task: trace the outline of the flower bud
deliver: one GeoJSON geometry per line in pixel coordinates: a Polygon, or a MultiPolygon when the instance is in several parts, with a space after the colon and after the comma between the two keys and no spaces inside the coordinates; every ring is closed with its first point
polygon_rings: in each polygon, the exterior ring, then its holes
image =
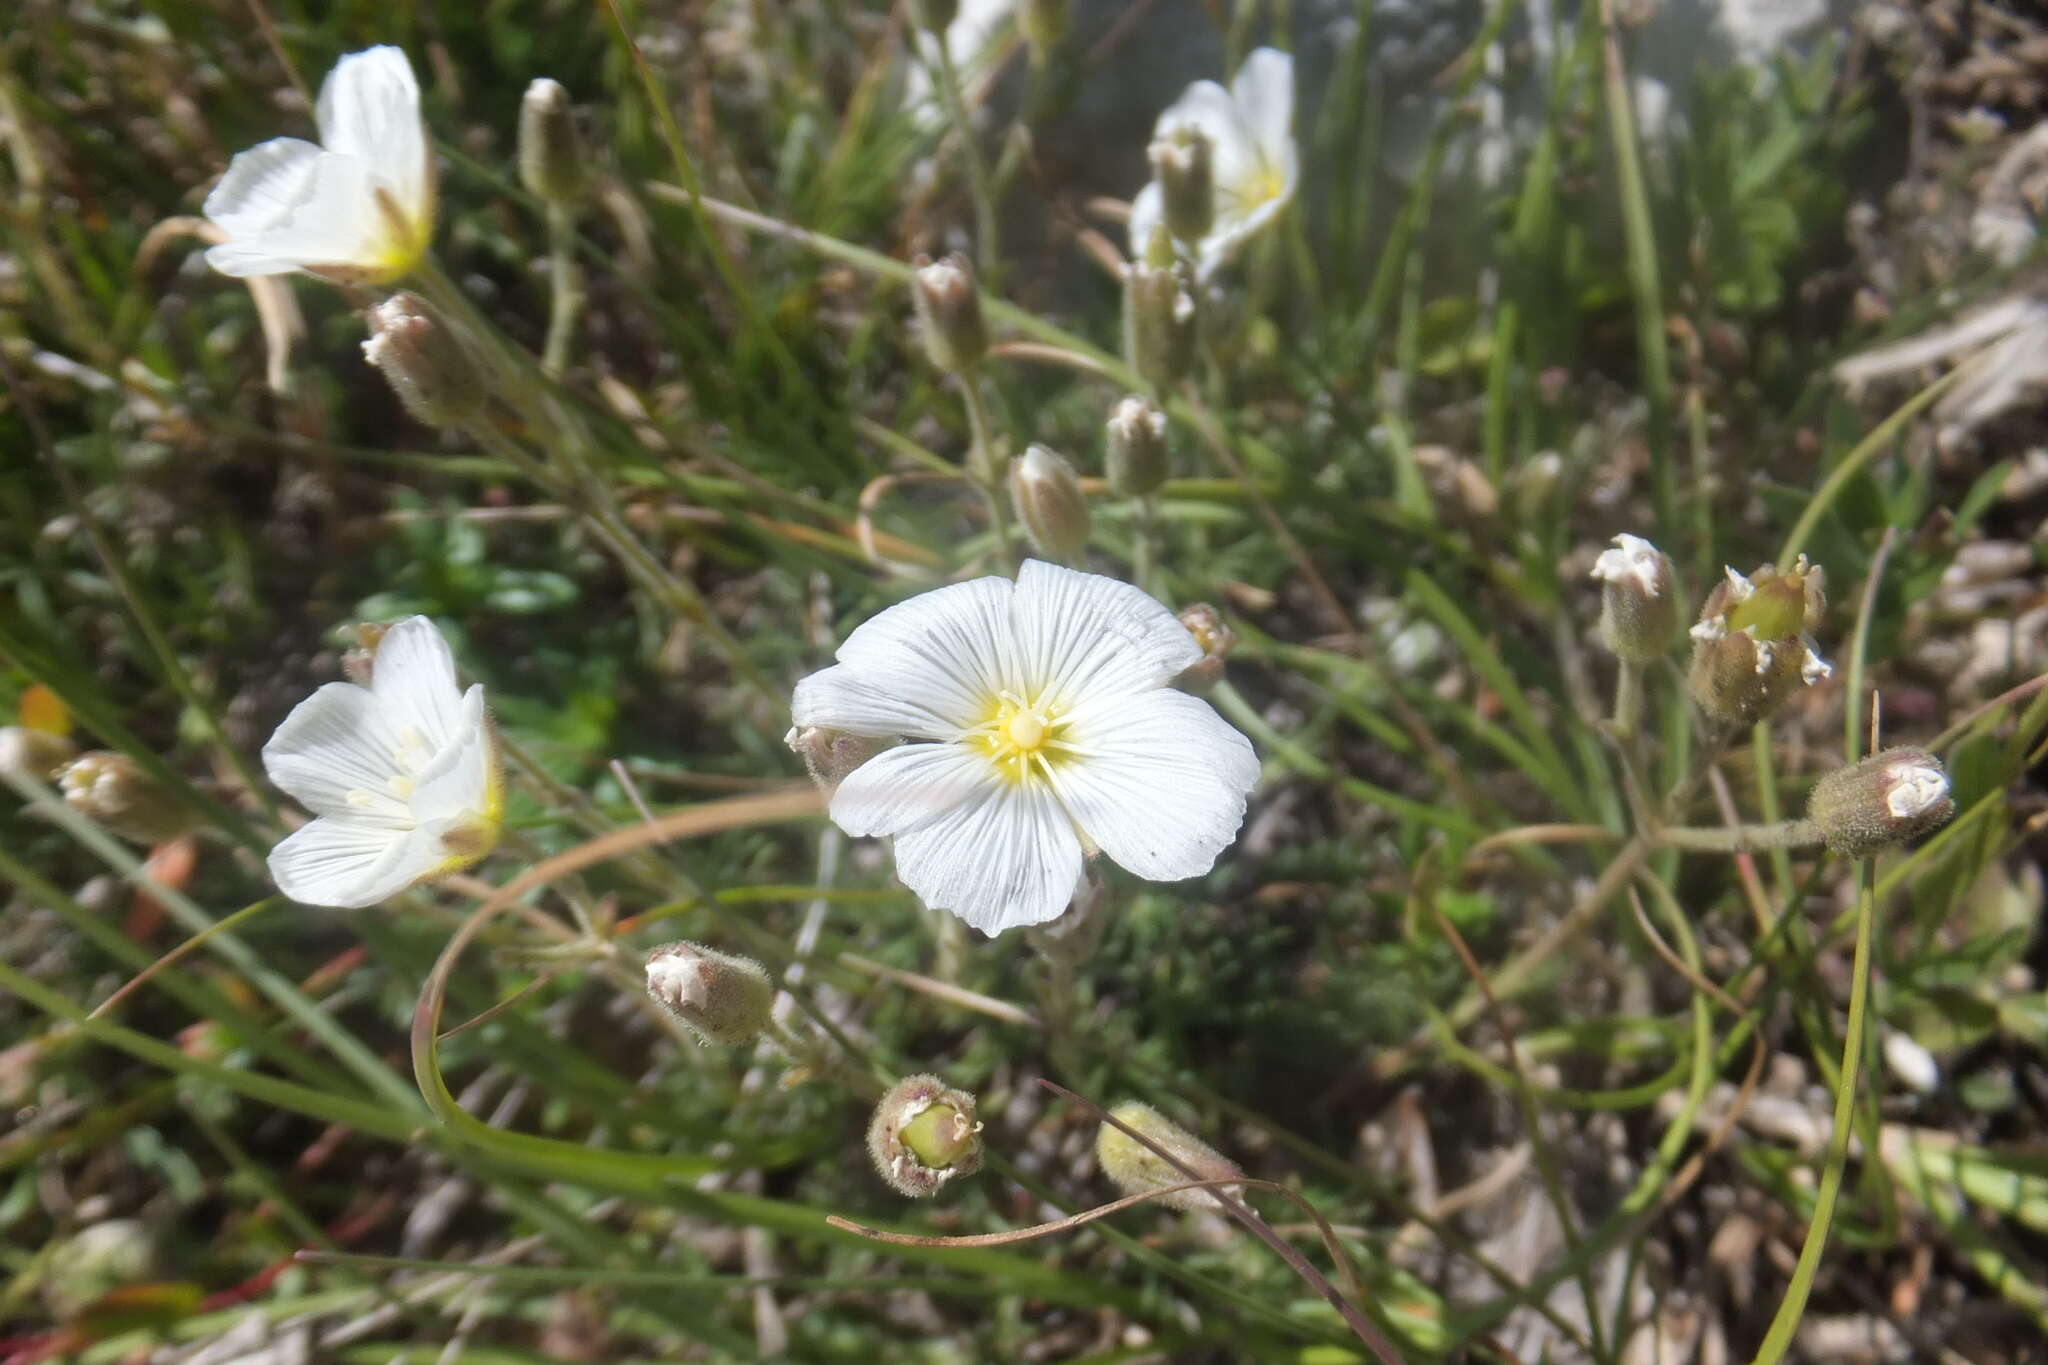
{"type": "Polygon", "coordinates": [[[544,76],[531,81],[523,97],[518,128],[518,155],[521,180],[527,190],[552,206],[566,206],[578,200],[587,188],[586,159],[564,86],[544,76]]]}
{"type": "Polygon", "coordinates": [[[956,252],[936,262],[922,255],[916,259],[912,283],[913,302],[923,343],[934,366],[944,372],[957,375],[972,370],[986,353],[988,338],[973,270],[965,256],[956,252]]]}
{"type": "Polygon", "coordinates": [[[1030,58],[1034,67],[1043,67],[1067,31],[1069,21],[1068,0],[1019,0],[1016,15],[1016,25],[1029,50],[1030,58]]]}
{"type": "Polygon", "coordinates": [[[366,360],[381,370],[408,412],[422,424],[439,429],[465,430],[482,416],[486,399],[485,380],[474,360],[441,319],[414,292],[399,291],[371,309],[368,316],[372,337],[362,345],[366,360]]]}
{"type": "MultiPolygon", "coordinates": [[[[1138,1101],[1125,1101],[1109,1111],[1113,1117],[1151,1141],[1193,1172],[1192,1177],[1107,1121],[1097,1131],[1096,1160],[1107,1178],[1126,1195],[1146,1193],[1188,1183],[1190,1179],[1223,1180],[1243,1177],[1241,1168],[1150,1106],[1138,1101]]],[[[1156,1201],[1183,1210],[1214,1209],[1218,1202],[1205,1190],[1181,1190],[1156,1201]]]]}
{"type": "Polygon", "coordinates": [[[1195,603],[1178,613],[1178,619],[1194,638],[1204,657],[1174,678],[1172,685],[1181,690],[1198,694],[1205,693],[1221,679],[1226,659],[1235,642],[1235,634],[1214,607],[1204,603],[1195,603]]]}
{"type": "Polygon", "coordinates": [[[1591,575],[1603,584],[1599,632],[1605,646],[1621,659],[1645,664],[1661,658],[1670,648],[1679,621],[1672,560],[1648,541],[1626,533],[1614,537],[1613,548],[1600,554],[1591,575]]]}
{"type": "Polygon", "coordinates": [[[28,726],[0,726],[0,770],[34,777],[39,781],[50,781],[77,753],[76,746],[67,736],[28,726]]]}
{"type": "Polygon", "coordinates": [[[811,778],[822,789],[830,793],[848,775],[885,747],[883,741],[818,727],[792,727],[785,736],[785,743],[804,763],[811,778]]]}
{"type": "Polygon", "coordinates": [[[1075,468],[1066,458],[1042,444],[1034,444],[1010,463],[1008,482],[1012,504],[1033,546],[1049,558],[1063,562],[1072,561],[1085,549],[1089,535],[1089,507],[1075,468]]]}
{"type": "Polygon", "coordinates": [[[1922,750],[1894,747],[1825,776],[1815,785],[1808,802],[1808,817],[1817,825],[1829,850],[1847,857],[1865,857],[1938,828],[1955,814],[1948,775],[1941,761],[1922,750]]]}
{"type": "Polygon", "coordinates": [[[1726,726],[1747,726],[1767,718],[1797,691],[1828,676],[1833,670],[1811,649],[1807,633],[1825,616],[1824,575],[1801,556],[1791,572],[1781,575],[1768,565],[1747,577],[1730,568],[1705,603],[1698,623],[1690,629],[1695,651],[1689,680],[1695,701],[1708,719],[1726,726]]]}
{"type": "Polygon", "coordinates": [[[1122,497],[1141,497],[1156,491],[1166,479],[1168,462],[1167,421],[1164,411],[1150,401],[1135,395],[1122,398],[1107,422],[1106,478],[1112,491],[1122,497]]]}
{"type": "Polygon", "coordinates": [[[1193,367],[1196,337],[1196,308],[1192,283],[1184,267],[1171,262],[1171,245],[1163,226],[1156,229],[1145,260],[1126,266],[1123,320],[1126,360],[1147,384],[1164,389],[1178,383],[1193,367]],[[1159,260],[1162,245],[1168,260],[1159,260]]]}
{"type": "Polygon", "coordinates": [[[913,24],[943,41],[946,31],[958,14],[960,0],[911,0],[909,14],[913,24]]]}
{"type": "Polygon", "coordinates": [[[931,1197],[951,1178],[974,1174],[983,1159],[974,1097],[949,1087],[935,1075],[917,1074],[899,1081],[877,1104],[868,1132],[868,1147],[879,1175],[897,1192],[909,1198],[931,1197]]]}
{"type": "Polygon", "coordinates": [[[648,994],[684,1024],[704,1044],[739,1044],[755,1038],[769,1023],[775,988],[765,968],[750,958],[722,953],[692,942],[673,942],[651,950],[645,962],[648,994]]]}
{"type": "Polygon", "coordinates": [[[1162,219],[1173,238],[1191,247],[1206,237],[1214,223],[1215,201],[1212,141],[1203,132],[1183,124],[1149,145],[1147,153],[1161,194],[1162,219]]]}
{"type": "Polygon", "coordinates": [[[115,834],[143,846],[154,846],[191,831],[196,821],[176,795],[127,755],[109,751],[91,751],[70,762],[56,777],[68,804],[115,834]]]}

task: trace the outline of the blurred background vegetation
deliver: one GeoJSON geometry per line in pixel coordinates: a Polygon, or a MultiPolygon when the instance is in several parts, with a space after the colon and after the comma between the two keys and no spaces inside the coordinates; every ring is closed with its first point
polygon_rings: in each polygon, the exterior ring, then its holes
{"type": "MultiPolygon", "coordinates": [[[[507,0],[468,5],[15,0],[0,51],[0,702],[142,765],[199,827],[141,850],[25,786],[0,818],[0,1362],[1365,1360],[1335,1311],[1220,1215],[1139,1208],[1059,1238],[990,1250],[883,1247],[825,1226],[825,1215],[943,1235],[1011,1229],[1105,1201],[1088,1114],[1033,1084],[1045,1075],[1101,1103],[1139,1097],[1322,1211],[1404,1359],[1524,1361],[2039,1360],[2048,1322],[2048,994],[2040,990],[2048,466],[2031,338],[1971,360],[1962,344],[1849,387],[1830,368],[1861,350],[2034,298],[2048,31],[2016,3],[1871,4],[1745,45],[1732,4],[1084,3],[1042,63],[1001,17],[965,62],[969,129],[916,94],[909,16],[884,4],[507,0]],[[991,404],[1003,444],[1049,443],[1094,476],[1118,383],[1120,223],[1157,110],[1261,41],[1299,52],[1300,197],[1206,300],[1206,364],[1179,401],[1148,586],[1168,604],[1214,603],[1239,641],[1215,704],[1258,745],[1266,774],[1237,847],[1206,880],[1151,886],[1118,875],[1084,935],[971,938],[895,885],[885,853],[811,818],[723,827],[712,803],[789,787],[787,687],[881,606],[988,562],[982,504],[941,479],[968,444],[967,416],[907,325],[906,261],[982,249],[963,130],[993,181],[991,404]],[[205,269],[188,218],[235,150],[311,127],[306,95],[339,55],[377,42],[412,57],[441,162],[440,264],[503,333],[537,352],[550,318],[547,226],[512,168],[520,92],[543,74],[569,88],[600,180],[573,242],[587,295],[564,380],[625,523],[709,622],[629,574],[589,518],[492,452],[412,423],[361,355],[363,294],[292,280],[304,334],[276,354],[250,290],[205,269]],[[1594,644],[1593,555],[1624,530],[1658,540],[1695,603],[1721,574],[1801,550],[1826,567],[1833,606],[1817,634],[1837,673],[1728,752],[1671,816],[1698,826],[1798,812],[1813,778],[1864,751],[1874,688],[1886,741],[1937,745],[1955,777],[1956,821],[1869,868],[1813,854],[1686,855],[1644,841],[1605,730],[1612,662],[1594,644]],[[430,614],[489,697],[512,759],[514,839],[471,875],[360,914],[307,910],[272,898],[261,855],[286,827],[254,756],[288,708],[339,671],[349,623],[430,614]],[[681,1045],[638,998],[638,955],[681,936],[761,956],[817,1056],[681,1045]],[[583,869],[525,919],[495,921],[449,974],[446,1029],[436,1063],[466,1120],[416,1083],[408,1036],[435,959],[488,885],[643,815],[707,809],[704,836],[583,869]],[[989,1167],[910,1207],[875,1179],[860,1142],[876,1084],[921,1070],[979,1094],[989,1167]],[[1794,1270],[1830,1182],[1842,1182],[1820,1262],[1794,1270]],[[1859,945],[1873,984],[1851,1028],[1859,945]]],[[[1648,766],[1660,794],[1694,761],[1681,668],[1650,674],[1648,766]]],[[[1145,516],[1095,483],[1089,568],[1130,577],[1145,516]]],[[[1334,1274],[1297,1211],[1257,1200],[1278,1229],[1334,1274]]]]}

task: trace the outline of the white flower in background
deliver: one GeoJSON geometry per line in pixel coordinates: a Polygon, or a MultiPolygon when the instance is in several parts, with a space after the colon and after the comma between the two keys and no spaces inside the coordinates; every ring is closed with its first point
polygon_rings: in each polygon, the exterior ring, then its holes
{"type": "MultiPolygon", "coordinates": [[[[1169,140],[1181,128],[1205,136],[1210,142],[1215,201],[1214,223],[1200,244],[1196,268],[1204,280],[1250,237],[1276,218],[1294,196],[1299,178],[1299,156],[1292,132],[1294,85],[1292,57],[1276,49],[1261,47],[1246,57],[1228,91],[1214,81],[1197,81],[1156,121],[1154,140],[1169,140]]],[[[1133,257],[1141,257],[1165,209],[1157,182],[1146,185],[1133,203],[1129,227],[1133,257]]]]}
{"type": "MultiPolygon", "coordinates": [[[[947,25],[944,38],[946,55],[967,88],[963,93],[970,111],[978,105],[972,87],[986,75],[999,48],[997,43],[1017,7],[1017,0],[962,0],[954,17],[947,25]]],[[[937,62],[938,40],[933,34],[918,30],[911,39],[920,49],[907,66],[902,105],[919,131],[930,133],[944,126],[948,115],[933,83],[931,66],[937,62]]]]}
{"type": "Polygon", "coordinates": [[[349,908],[372,906],[422,881],[458,870],[482,857],[498,842],[503,810],[502,774],[480,684],[461,691],[449,649],[432,621],[417,615],[388,628],[375,645],[369,685],[329,682],[293,710],[262,750],[269,779],[318,816],[281,842],[269,856],[269,868],[281,891],[304,904],[349,908]]]}
{"type": "Polygon", "coordinates": [[[202,210],[229,238],[208,250],[208,263],[230,276],[262,276],[304,270],[341,283],[390,282],[410,272],[427,249],[434,225],[435,191],[430,151],[420,113],[418,86],[404,53],[396,47],[380,46],[342,57],[323,85],[316,108],[320,145],[295,138],[274,139],[237,154],[202,210]]]}
{"type": "Polygon", "coordinates": [[[941,588],[891,607],[856,629],[837,651],[838,663],[800,681],[792,705],[797,726],[912,741],[881,752],[847,775],[829,805],[832,819],[852,836],[894,836],[897,874],[927,905],[952,912],[986,934],[1054,919],[1073,898],[1086,854],[1096,850],[1145,879],[1176,880],[1205,874],[1237,832],[1260,767],[1249,742],[1204,702],[1167,685],[1202,656],[1201,647],[1168,610],[1134,586],[1034,560],[1025,563],[1016,582],[992,576],[941,588]]]}

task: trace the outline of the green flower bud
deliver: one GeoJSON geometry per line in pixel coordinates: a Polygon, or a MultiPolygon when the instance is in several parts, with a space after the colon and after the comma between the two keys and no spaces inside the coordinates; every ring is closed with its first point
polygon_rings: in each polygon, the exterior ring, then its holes
{"type": "Polygon", "coordinates": [[[1202,650],[1204,657],[1177,676],[1172,685],[1181,690],[1197,694],[1206,693],[1222,678],[1227,657],[1235,642],[1234,631],[1225,623],[1217,609],[1205,603],[1195,603],[1178,613],[1178,619],[1202,650]]]}
{"type": "Polygon", "coordinates": [[[645,962],[648,994],[694,1033],[702,1044],[742,1044],[758,1036],[769,1023],[775,987],[764,967],[750,958],[722,953],[692,942],[673,942],[651,950],[645,962]]]}
{"type": "Polygon", "coordinates": [[[909,15],[914,26],[934,35],[942,42],[946,30],[957,16],[959,7],[959,0],[910,0],[909,15]]]}
{"type": "Polygon", "coordinates": [[[1619,658],[1642,663],[1653,662],[1668,652],[1677,631],[1678,613],[1672,560],[1645,539],[1624,533],[1613,538],[1614,547],[1600,554],[1591,575],[1603,584],[1599,632],[1604,645],[1619,658]]]}
{"type": "Polygon", "coordinates": [[[1213,143],[1203,132],[1183,124],[1149,145],[1147,153],[1160,189],[1163,220],[1172,237],[1191,248],[1208,234],[1215,221],[1215,189],[1213,165],[1213,143]]]}
{"type": "Polygon", "coordinates": [[[532,80],[522,100],[518,130],[518,159],[522,183],[532,193],[552,206],[567,206],[580,199],[588,187],[586,159],[564,86],[546,77],[532,80]]]}
{"type": "Polygon", "coordinates": [[[1127,361],[1147,384],[1163,389],[1177,384],[1193,367],[1196,339],[1196,307],[1193,282],[1184,265],[1172,263],[1170,241],[1163,226],[1156,230],[1145,260],[1125,267],[1123,318],[1125,354],[1127,361]],[[1158,263],[1162,245],[1168,262],[1158,263]]]}
{"type": "Polygon", "coordinates": [[[371,309],[368,316],[372,337],[362,344],[365,358],[382,372],[409,413],[422,424],[439,429],[462,430],[474,425],[482,416],[486,401],[486,382],[475,361],[436,313],[416,294],[401,290],[371,309]]]}
{"type": "Polygon", "coordinates": [[[1017,27],[1029,50],[1030,58],[1034,67],[1043,67],[1067,31],[1069,21],[1068,0],[1019,0],[1016,15],[1017,27]]]}
{"type": "Polygon", "coordinates": [[[802,759],[811,778],[822,790],[831,791],[849,774],[885,747],[884,741],[816,727],[792,727],[785,736],[785,744],[802,759]]]}
{"type": "Polygon", "coordinates": [[[1166,479],[1168,470],[1167,418],[1164,412],[1151,401],[1134,395],[1122,398],[1107,422],[1106,478],[1112,491],[1122,497],[1141,497],[1156,491],[1166,479]]]}
{"type": "Polygon", "coordinates": [[[1768,718],[1795,693],[1829,675],[1833,670],[1812,650],[1807,634],[1825,615],[1824,576],[1802,556],[1791,572],[1782,576],[1767,565],[1748,577],[1728,568],[1725,578],[1708,597],[1698,622],[1690,631],[1695,650],[1689,679],[1693,696],[1703,714],[1720,725],[1746,726],[1768,718]]]}
{"type": "Polygon", "coordinates": [[[71,762],[56,775],[67,804],[118,836],[148,848],[192,831],[196,823],[192,813],[180,802],[177,796],[127,755],[109,751],[90,751],[71,762]]]}
{"type": "Polygon", "coordinates": [[[28,726],[0,726],[0,769],[33,777],[40,781],[50,781],[77,753],[76,746],[67,736],[28,726]]]}
{"type": "Polygon", "coordinates": [[[916,258],[912,283],[913,302],[923,343],[934,366],[949,374],[963,374],[975,368],[987,350],[988,338],[973,269],[964,255],[956,252],[936,262],[925,256],[916,258]]]}
{"type": "MultiPolygon", "coordinates": [[[[1241,1168],[1150,1106],[1139,1101],[1126,1101],[1108,1111],[1113,1117],[1151,1141],[1193,1172],[1191,1177],[1110,1123],[1104,1122],[1097,1131],[1096,1160],[1107,1178],[1126,1195],[1147,1193],[1188,1183],[1190,1179],[1225,1180],[1243,1177],[1241,1168]]],[[[1207,1190],[1181,1190],[1156,1201],[1182,1210],[1215,1209],[1218,1203],[1207,1190]]]]}
{"type": "Polygon", "coordinates": [[[1068,460],[1044,445],[1034,444],[1010,463],[1008,482],[1012,504],[1033,546],[1050,559],[1065,562],[1073,560],[1085,549],[1089,535],[1089,507],[1076,470],[1068,460]]]}
{"type": "Polygon", "coordinates": [[[1937,829],[1953,816],[1955,807],[1946,770],[1940,760],[1922,750],[1895,747],[1872,756],[1855,765],[1829,773],[1816,784],[1808,800],[1808,817],[1818,826],[1828,848],[1841,856],[1862,858],[1937,829]]]}
{"type": "Polygon", "coordinates": [[[974,1097],[949,1087],[935,1075],[919,1074],[904,1078],[888,1091],[876,1107],[868,1131],[868,1147],[878,1173],[897,1192],[909,1198],[931,1197],[953,1177],[974,1174],[983,1159],[974,1097]]]}

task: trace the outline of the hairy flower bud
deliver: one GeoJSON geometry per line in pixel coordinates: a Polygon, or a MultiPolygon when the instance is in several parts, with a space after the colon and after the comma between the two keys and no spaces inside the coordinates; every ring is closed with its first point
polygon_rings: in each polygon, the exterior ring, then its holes
{"type": "Polygon", "coordinates": [[[67,804],[115,834],[143,846],[154,846],[189,832],[197,822],[176,795],[127,755],[110,751],[90,751],[68,764],[56,776],[67,804]]]}
{"type": "Polygon", "coordinates": [[[1089,507],[1076,470],[1067,459],[1044,445],[1034,444],[1011,461],[1008,478],[1010,496],[1017,515],[1033,545],[1046,557],[1063,563],[1075,559],[1085,549],[1089,535],[1089,507]]]}
{"type": "Polygon", "coordinates": [[[552,206],[566,206],[578,200],[587,189],[586,159],[564,86],[544,76],[532,81],[523,95],[518,128],[518,157],[521,180],[527,190],[552,206]]]}
{"type": "Polygon", "coordinates": [[[1204,657],[1174,678],[1173,686],[1181,690],[1198,694],[1208,692],[1222,677],[1226,659],[1235,642],[1235,633],[1223,620],[1217,609],[1207,603],[1195,603],[1182,610],[1177,618],[1194,638],[1204,657]]]}
{"type": "Polygon", "coordinates": [[[1149,400],[1133,395],[1121,399],[1107,422],[1106,478],[1112,491],[1122,497],[1141,497],[1156,491],[1167,478],[1168,454],[1166,413],[1149,400]]]}
{"type": "Polygon", "coordinates": [[[1695,646],[1689,681],[1695,701],[1708,719],[1726,726],[1746,726],[1767,718],[1795,693],[1829,675],[1833,670],[1812,650],[1807,633],[1825,616],[1824,575],[1801,556],[1792,570],[1782,575],[1768,565],[1747,576],[1730,569],[1708,598],[1690,634],[1695,646]]]}
{"type": "Polygon", "coordinates": [[[950,374],[962,374],[975,368],[987,350],[988,338],[974,273],[966,257],[956,252],[936,262],[922,255],[913,263],[912,296],[922,341],[935,368],[950,374]]]}
{"type": "Polygon", "coordinates": [[[1817,825],[1830,851],[1849,857],[1865,857],[1938,828],[1952,818],[1955,808],[1945,767],[1940,760],[1922,750],[1893,747],[1852,766],[1829,773],[1816,784],[1808,800],[1808,817],[1817,825]]]}
{"type": "Polygon", "coordinates": [[[1191,247],[1200,242],[1210,231],[1215,219],[1215,183],[1213,165],[1213,143],[1205,133],[1183,123],[1149,145],[1147,154],[1160,190],[1163,221],[1174,239],[1191,247]]]}
{"type": "MultiPolygon", "coordinates": [[[[1104,1122],[1097,1131],[1096,1159],[1107,1178],[1126,1195],[1146,1193],[1188,1183],[1190,1179],[1225,1180],[1242,1177],[1241,1168],[1150,1106],[1139,1101],[1125,1101],[1108,1113],[1164,1150],[1194,1173],[1191,1177],[1112,1124],[1104,1122]]],[[[1218,1202],[1205,1190],[1181,1190],[1156,1201],[1183,1210],[1214,1209],[1218,1202]]]]}
{"type": "Polygon", "coordinates": [[[1126,360],[1147,384],[1164,389],[1177,384],[1193,367],[1196,337],[1196,307],[1191,278],[1183,265],[1172,263],[1170,242],[1163,226],[1156,230],[1145,260],[1126,266],[1124,276],[1123,328],[1126,360]],[[1163,245],[1166,261],[1159,261],[1163,245]]]}
{"type": "Polygon", "coordinates": [[[971,1175],[981,1166],[982,1150],[974,1097],[948,1086],[933,1074],[916,1074],[897,1082],[876,1106],[868,1132],[868,1148],[880,1177],[901,1195],[913,1198],[930,1197],[955,1176],[971,1175]]]}
{"type": "Polygon", "coordinates": [[[702,1044],[739,1044],[757,1037],[769,1022],[775,987],[763,965],[749,958],[722,953],[692,942],[673,942],[651,950],[645,962],[648,993],[696,1035],[702,1044]]]}
{"type": "Polygon", "coordinates": [[[785,743],[803,761],[812,781],[829,793],[848,775],[886,746],[874,738],[814,727],[792,727],[785,736],[785,743]]]}
{"type": "Polygon", "coordinates": [[[1668,652],[1676,632],[1678,614],[1672,561],[1647,540],[1626,533],[1614,537],[1613,548],[1600,554],[1591,575],[1603,584],[1599,631],[1603,644],[1619,658],[1640,663],[1654,662],[1668,652]]]}
{"type": "Polygon", "coordinates": [[[67,736],[33,727],[11,725],[0,728],[0,770],[31,776],[40,781],[50,781],[77,754],[76,746],[67,736]]]}
{"type": "Polygon", "coordinates": [[[439,429],[465,430],[482,416],[486,399],[486,381],[473,358],[436,313],[417,294],[400,290],[371,309],[368,316],[372,337],[362,344],[365,358],[382,372],[409,413],[423,424],[439,429]]]}

